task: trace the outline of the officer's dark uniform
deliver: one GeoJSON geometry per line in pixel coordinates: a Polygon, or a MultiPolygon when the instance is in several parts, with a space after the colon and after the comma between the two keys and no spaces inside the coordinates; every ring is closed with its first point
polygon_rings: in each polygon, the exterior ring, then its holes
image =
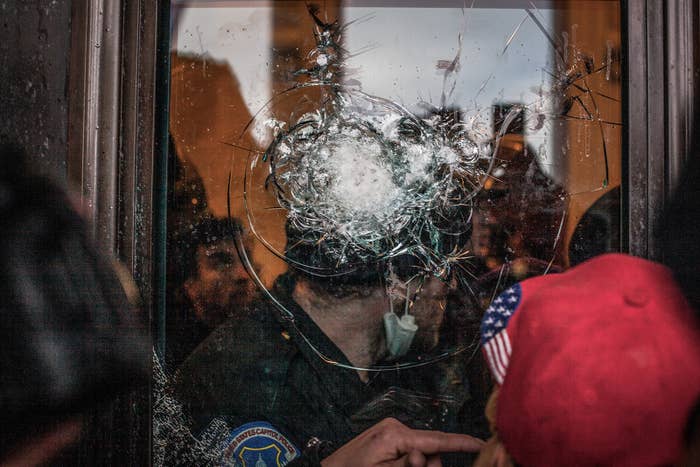
{"type": "Polygon", "coordinates": [[[483,393],[476,398],[471,394],[466,372],[454,363],[457,358],[411,370],[389,371],[370,373],[370,381],[364,384],[355,371],[327,363],[324,359],[349,365],[345,356],[290,297],[290,281],[284,276],[276,284],[276,295],[295,316],[294,321],[286,320],[265,299],[258,300],[247,317],[229,322],[215,330],[184,364],[178,372],[175,389],[176,396],[193,419],[195,433],[204,429],[215,418],[223,419],[234,430],[230,438],[229,458],[248,456],[248,463],[264,457],[261,450],[273,445],[283,454],[276,458],[279,465],[295,458],[294,464],[311,464],[309,457],[325,456],[383,418],[394,417],[415,428],[460,432],[483,437],[487,428],[483,420],[483,393]],[[268,436],[268,440],[248,441],[256,434],[260,437],[268,436]],[[323,441],[324,452],[318,453],[318,440],[323,441]]]}

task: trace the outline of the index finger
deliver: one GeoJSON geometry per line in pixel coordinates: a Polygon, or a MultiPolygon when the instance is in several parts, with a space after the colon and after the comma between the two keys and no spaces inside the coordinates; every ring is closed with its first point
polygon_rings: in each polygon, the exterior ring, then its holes
{"type": "Polygon", "coordinates": [[[406,444],[404,452],[409,452],[412,450],[418,450],[427,455],[450,452],[478,452],[485,443],[483,440],[467,435],[462,434],[446,433],[437,431],[417,430],[413,430],[404,440],[406,444]]]}

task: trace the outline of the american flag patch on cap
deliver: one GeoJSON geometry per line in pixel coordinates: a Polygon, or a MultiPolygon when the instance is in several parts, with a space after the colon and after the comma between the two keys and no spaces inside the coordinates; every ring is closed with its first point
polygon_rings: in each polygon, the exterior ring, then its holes
{"type": "Polygon", "coordinates": [[[499,385],[503,383],[511,352],[511,343],[506,328],[509,321],[521,301],[521,286],[517,284],[508,289],[496,298],[485,312],[481,325],[481,344],[491,371],[499,385]]]}

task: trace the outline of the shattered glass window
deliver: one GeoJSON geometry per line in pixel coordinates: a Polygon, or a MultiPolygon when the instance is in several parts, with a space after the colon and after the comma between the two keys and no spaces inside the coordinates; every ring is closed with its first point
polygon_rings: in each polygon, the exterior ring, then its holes
{"type": "MultiPolygon", "coordinates": [[[[154,431],[156,463],[283,464],[300,456],[311,439],[330,441],[337,447],[384,417],[393,416],[411,426],[484,436],[483,408],[489,384],[482,370],[477,328],[483,311],[497,294],[525,277],[556,273],[595,255],[620,248],[621,111],[620,6],[618,1],[319,1],[172,1],[172,17],[166,353],[156,363],[160,369],[154,431]],[[269,434],[270,443],[255,445],[251,430],[269,434]]],[[[470,461],[455,456],[446,466],[470,461]]]]}

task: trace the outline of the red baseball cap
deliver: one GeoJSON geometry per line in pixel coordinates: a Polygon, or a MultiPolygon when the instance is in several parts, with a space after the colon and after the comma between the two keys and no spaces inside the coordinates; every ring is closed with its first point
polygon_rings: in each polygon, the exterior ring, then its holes
{"type": "Polygon", "coordinates": [[[595,258],[562,273],[529,279],[508,289],[491,304],[482,321],[482,344],[489,367],[500,388],[497,405],[496,426],[500,438],[511,456],[519,465],[622,466],[671,465],[680,458],[682,433],[689,411],[700,394],[700,333],[689,306],[667,268],[645,260],[619,254],[610,254],[595,258]]]}

